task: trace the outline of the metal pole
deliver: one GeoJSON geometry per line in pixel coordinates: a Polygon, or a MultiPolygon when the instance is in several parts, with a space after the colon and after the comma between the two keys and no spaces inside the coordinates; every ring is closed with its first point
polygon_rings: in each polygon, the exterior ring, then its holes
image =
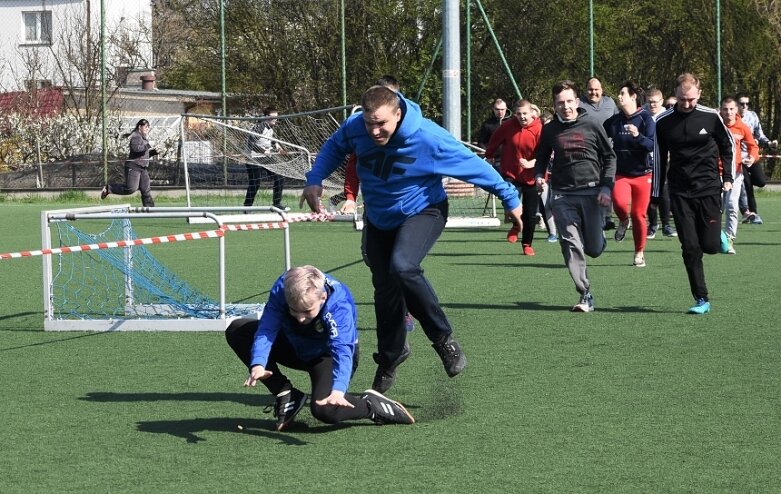
{"type": "Polygon", "coordinates": [[[466,142],[471,142],[472,116],[471,111],[472,102],[471,97],[471,80],[472,76],[471,49],[471,0],[466,0],[465,12],[466,30],[466,99],[467,103],[466,114],[467,121],[466,138],[466,142]]]}
{"type": "Polygon", "coordinates": [[[443,127],[459,140],[461,136],[461,112],[460,89],[460,61],[459,0],[444,0],[443,17],[443,25],[444,51],[442,72],[443,76],[443,127]]]}
{"type": "MultiPolygon", "coordinates": [[[[100,28],[101,32],[100,39],[100,55],[101,63],[100,67],[101,89],[101,131],[104,184],[108,184],[108,149],[107,140],[106,117],[106,109],[107,105],[106,96],[106,68],[105,45],[106,38],[105,27],[105,0],[101,0],[100,5],[100,28]]],[[[88,30],[91,29],[91,19],[87,19],[88,30]]]]}
{"type": "MultiPolygon", "coordinates": [[[[222,116],[227,118],[226,87],[226,51],[225,28],[225,9],[224,0],[220,0],[220,40],[221,62],[221,88],[222,110],[222,116]]],[[[227,143],[227,137],[224,128],[223,131],[223,181],[226,186],[228,182],[228,164],[226,155],[227,143]]]]}
{"type": "Polygon", "coordinates": [[[589,0],[589,69],[590,77],[595,77],[594,64],[594,21],[593,0],[589,0]]]}
{"type": "Polygon", "coordinates": [[[443,42],[441,36],[438,41],[433,54],[430,62],[422,78],[415,97],[415,102],[420,102],[424,86],[429,76],[439,54],[441,50],[443,42]]]}
{"type": "Polygon", "coordinates": [[[224,0],[220,0],[220,33],[221,67],[221,88],[222,110],[222,114],[227,117],[226,90],[226,54],[225,31],[225,11],[224,0]]]}
{"type": "Polygon", "coordinates": [[[717,87],[717,100],[716,104],[719,105],[722,97],[722,82],[721,59],[721,27],[720,4],[720,0],[716,0],[716,55],[717,87]]]}
{"type": "Polygon", "coordinates": [[[484,9],[480,0],[475,0],[478,7],[496,48],[505,70],[513,86],[516,96],[519,100],[523,98],[514,78],[508,63],[504,55],[500,45],[491,26],[490,21],[484,9]]]}
{"type": "MultiPolygon", "coordinates": [[[[341,65],[342,87],[342,105],[347,106],[347,86],[346,63],[346,51],[345,28],[345,13],[344,0],[339,0],[340,31],[341,33],[341,59],[342,67],[341,65]]],[[[343,112],[343,120],[347,118],[347,111],[346,108],[343,112]]]]}

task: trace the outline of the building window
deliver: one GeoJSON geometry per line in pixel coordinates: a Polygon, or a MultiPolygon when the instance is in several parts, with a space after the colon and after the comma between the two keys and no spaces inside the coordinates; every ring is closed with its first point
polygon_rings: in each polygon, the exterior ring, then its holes
{"type": "Polygon", "coordinates": [[[50,80],[36,79],[34,80],[25,80],[25,87],[28,92],[38,89],[48,89],[52,87],[52,84],[50,80]]]}
{"type": "Polygon", "coordinates": [[[36,11],[34,12],[23,12],[23,16],[25,36],[25,43],[34,44],[51,44],[52,40],[52,11],[36,11]]]}

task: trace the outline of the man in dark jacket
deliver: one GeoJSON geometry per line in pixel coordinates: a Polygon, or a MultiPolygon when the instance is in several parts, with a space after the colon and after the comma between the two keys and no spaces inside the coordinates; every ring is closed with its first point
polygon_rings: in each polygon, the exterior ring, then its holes
{"type": "Polygon", "coordinates": [[[477,143],[481,148],[486,149],[489,143],[491,137],[501,124],[509,118],[507,115],[507,103],[501,99],[496,99],[492,105],[492,114],[488,119],[484,121],[478,133],[478,138],[477,143]]]}
{"type": "Polygon", "coordinates": [[[695,303],[687,312],[693,314],[705,314],[711,311],[703,268],[703,253],[714,254],[720,252],[722,192],[731,190],[734,173],[734,142],[731,134],[725,126],[716,110],[697,104],[701,94],[700,80],[688,72],[678,76],[676,92],[677,104],[658,116],[654,156],[654,166],[658,168],[653,175],[652,201],[658,201],[666,177],[669,184],[671,207],[682,250],[682,255],[695,303]],[[723,165],[720,172],[719,162],[723,165]]]}

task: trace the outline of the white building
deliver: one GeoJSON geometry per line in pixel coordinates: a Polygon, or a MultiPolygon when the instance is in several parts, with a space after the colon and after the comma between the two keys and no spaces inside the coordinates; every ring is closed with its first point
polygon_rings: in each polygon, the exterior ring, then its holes
{"type": "MultiPolygon", "coordinates": [[[[94,86],[100,82],[99,61],[101,0],[0,0],[0,91],[15,91],[28,89],[33,85],[39,87],[55,86],[76,87],[94,86]],[[84,51],[85,46],[93,46],[93,51],[84,51]],[[93,58],[85,57],[84,52],[92,53],[93,58]]],[[[106,77],[114,86],[124,84],[127,73],[154,67],[152,48],[151,0],[104,0],[105,7],[106,55],[106,77]]],[[[139,82],[137,74],[133,82],[139,82]]]]}

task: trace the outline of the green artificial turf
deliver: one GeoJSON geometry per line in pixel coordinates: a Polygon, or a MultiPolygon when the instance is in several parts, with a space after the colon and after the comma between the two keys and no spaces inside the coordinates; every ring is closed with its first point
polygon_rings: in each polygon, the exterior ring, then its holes
{"type": "MultiPolygon", "coordinates": [[[[446,231],[423,264],[469,360],[465,372],[449,380],[419,326],[409,335],[413,352],[388,395],[403,402],[418,421],[414,426],[375,426],[367,421],[333,427],[316,422],[305,408],[288,431],[276,433],[272,415],[262,410],[273,401],[262,388],[242,388],[245,372],[219,333],[100,333],[43,331],[40,258],[0,260],[0,408],[0,492],[411,492],[772,492],[781,490],[781,349],[778,317],[781,288],[781,194],[759,195],[764,225],[740,225],[735,255],[708,256],[704,263],[714,311],[704,317],[684,314],[692,302],[677,240],[660,236],[647,242],[647,268],[632,268],[632,231],[620,245],[611,239],[606,253],[588,263],[597,310],[587,315],[568,312],[578,298],[557,245],[545,242],[544,232],[537,232],[535,257],[520,256],[520,244],[507,244],[504,229],[446,231]]],[[[350,285],[357,302],[363,359],[350,389],[357,393],[370,386],[375,367],[370,357],[375,345],[371,281],[359,253],[360,235],[349,224],[294,224],[291,228],[293,264],[315,264],[350,285]]],[[[228,290],[230,299],[262,302],[282,266],[280,232],[228,233],[228,290]]],[[[63,205],[6,202],[0,205],[0,253],[40,248],[39,211],[63,205]]],[[[151,247],[153,255],[208,291],[214,289],[213,247],[205,240],[151,247]]],[[[207,228],[168,220],[136,227],[140,235],[195,231],[207,228]]],[[[297,386],[309,389],[305,374],[289,372],[297,386]]]]}

